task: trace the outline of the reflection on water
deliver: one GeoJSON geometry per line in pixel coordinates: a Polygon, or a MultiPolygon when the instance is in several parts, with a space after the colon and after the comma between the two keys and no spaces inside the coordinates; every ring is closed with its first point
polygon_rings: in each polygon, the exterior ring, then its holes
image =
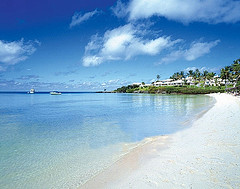
{"type": "Polygon", "coordinates": [[[199,95],[159,95],[137,94],[105,94],[81,93],[79,94],[64,94],[60,96],[54,96],[47,94],[36,94],[32,95],[24,94],[0,94],[0,168],[0,188],[64,188],[75,187],[88,179],[118,159],[122,153],[122,147],[124,143],[136,142],[142,140],[147,137],[172,133],[187,127],[179,123],[187,120],[213,102],[210,97],[199,95]]]}

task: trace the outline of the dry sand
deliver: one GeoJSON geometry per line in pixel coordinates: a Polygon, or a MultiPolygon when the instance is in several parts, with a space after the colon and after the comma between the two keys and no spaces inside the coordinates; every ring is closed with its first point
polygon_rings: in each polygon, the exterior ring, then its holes
{"type": "Polygon", "coordinates": [[[141,145],[125,156],[108,169],[98,175],[80,188],[87,188],[91,189],[96,188],[126,189],[131,188],[137,189],[160,188],[179,189],[177,188],[209,189],[215,188],[219,189],[224,188],[240,188],[240,99],[226,94],[211,94],[216,100],[216,104],[207,112],[201,117],[193,123],[193,127],[169,136],[155,137],[145,140],[143,145],[141,145]]]}

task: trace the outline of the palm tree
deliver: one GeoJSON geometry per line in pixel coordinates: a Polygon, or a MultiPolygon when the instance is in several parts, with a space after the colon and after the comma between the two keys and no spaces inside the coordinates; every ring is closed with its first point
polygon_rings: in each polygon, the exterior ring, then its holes
{"type": "Polygon", "coordinates": [[[200,77],[201,73],[200,73],[199,69],[196,69],[195,71],[197,76],[200,77]]]}
{"type": "Polygon", "coordinates": [[[185,78],[185,74],[184,71],[181,71],[180,73],[181,79],[184,78],[185,78]]]}
{"type": "Polygon", "coordinates": [[[216,74],[217,73],[211,72],[207,74],[207,79],[209,80],[213,80],[213,79],[216,74]]]}
{"type": "Polygon", "coordinates": [[[189,70],[187,74],[188,76],[192,77],[193,75],[193,70],[189,70]]]}
{"type": "Polygon", "coordinates": [[[205,88],[205,83],[207,78],[208,72],[206,69],[203,73],[204,85],[205,88]]]}
{"type": "Polygon", "coordinates": [[[170,78],[170,79],[177,80],[178,74],[179,73],[174,73],[170,78]]]}
{"type": "Polygon", "coordinates": [[[157,75],[157,81],[161,80],[160,79],[160,75],[157,75]]]}
{"type": "Polygon", "coordinates": [[[199,82],[201,74],[198,68],[197,70],[196,68],[195,73],[196,77],[198,81],[199,82]]]}
{"type": "Polygon", "coordinates": [[[227,81],[228,80],[229,80],[231,75],[230,72],[230,66],[226,66],[226,67],[221,69],[221,71],[220,75],[221,79],[223,79],[225,82],[225,90],[227,87],[227,83],[226,85],[227,81]]]}
{"type": "Polygon", "coordinates": [[[233,71],[239,73],[240,71],[240,59],[235,60],[233,61],[234,63],[232,65],[232,67],[233,71]]]}
{"type": "Polygon", "coordinates": [[[210,79],[208,80],[213,79],[213,77],[217,74],[213,72],[209,72],[207,75],[207,79],[210,79]]]}
{"type": "Polygon", "coordinates": [[[238,59],[232,62],[234,63],[231,65],[231,71],[232,69],[234,79],[236,79],[236,83],[234,84],[237,84],[239,79],[240,79],[240,59],[238,59]]]}
{"type": "Polygon", "coordinates": [[[195,85],[196,83],[196,77],[197,79],[195,72],[193,72],[193,77],[195,85]]]}
{"type": "Polygon", "coordinates": [[[179,72],[176,73],[176,78],[177,80],[181,78],[179,77],[181,77],[179,72]]]}
{"type": "Polygon", "coordinates": [[[215,86],[219,86],[218,78],[216,76],[215,81],[215,86]]]}

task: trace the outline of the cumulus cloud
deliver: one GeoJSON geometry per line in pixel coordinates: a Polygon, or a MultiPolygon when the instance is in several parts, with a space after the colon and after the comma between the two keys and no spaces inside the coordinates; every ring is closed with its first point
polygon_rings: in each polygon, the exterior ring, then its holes
{"type": "MultiPolygon", "coordinates": [[[[149,55],[151,56],[159,54],[163,49],[166,49],[181,41],[182,40],[173,40],[168,36],[162,36],[157,38],[151,39],[147,39],[147,33],[144,29],[142,33],[140,28],[136,27],[131,24],[125,25],[112,30],[106,31],[103,37],[96,36],[92,36],[92,38],[88,44],[85,48],[85,54],[83,58],[83,66],[95,66],[100,64],[106,61],[113,60],[111,61],[118,60],[127,60],[138,55],[149,55]]],[[[149,30],[148,35],[151,33],[149,30]]]]}
{"type": "Polygon", "coordinates": [[[208,42],[199,42],[195,41],[191,44],[189,49],[182,49],[173,51],[161,59],[160,64],[165,63],[167,63],[175,61],[179,59],[183,59],[187,61],[191,61],[195,60],[200,57],[205,55],[206,54],[210,53],[211,49],[217,45],[220,41],[221,40],[214,40],[216,41],[208,42]]]}
{"type": "Polygon", "coordinates": [[[99,14],[101,12],[97,10],[93,10],[95,11],[84,13],[86,14],[79,13],[81,12],[77,13],[77,12],[72,16],[72,20],[70,24],[70,28],[72,28],[74,26],[78,25],[94,16],[95,15],[99,14]]]}
{"type": "Polygon", "coordinates": [[[36,41],[29,41],[25,42],[24,39],[19,40],[21,41],[17,41],[9,42],[0,40],[0,70],[4,71],[9,65],[13,65],[25,60],[36,51],[36,46],[40,45],[40,42],[36,41]]]}
{"type": "Polygon", "coordinates": [[[148,18],[153,16],[157,16],[164,17],[170,20],[178,21],[186,24],[193,22],[203,22],[216,24],[219,23],[234,23],[240,21],[240,1],[228,0],[166,0],[150,0],[152,1],[146,0],[131,0],[127,6],[123,6],[122,4],[118,3],[115,9],[116,9],[115,13],[118,17],[118,15],[124,15],[123,13],[125,10],[125,14],[129,14],[129,20],[134,20],[148,18]]]}

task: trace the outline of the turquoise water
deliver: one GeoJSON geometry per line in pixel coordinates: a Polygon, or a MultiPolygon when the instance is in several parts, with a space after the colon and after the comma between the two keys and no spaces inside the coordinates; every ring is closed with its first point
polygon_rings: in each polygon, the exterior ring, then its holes
{"type": "Polygon", "coordinates": [[[140,141],[147,137],[169,134],[189,127],[184,123],[206,108],[213,103],[213,99],[207,96],[199,95],[159,95],[137,94],[125,94],[81,93],[56,95],[38,94],[0,93],[0,188],[21,188],[25,189],[36,188],[75,188],[85,182],[90,178],[107,167],[119,158],[123,153],[123,145],[140,141]]]}

